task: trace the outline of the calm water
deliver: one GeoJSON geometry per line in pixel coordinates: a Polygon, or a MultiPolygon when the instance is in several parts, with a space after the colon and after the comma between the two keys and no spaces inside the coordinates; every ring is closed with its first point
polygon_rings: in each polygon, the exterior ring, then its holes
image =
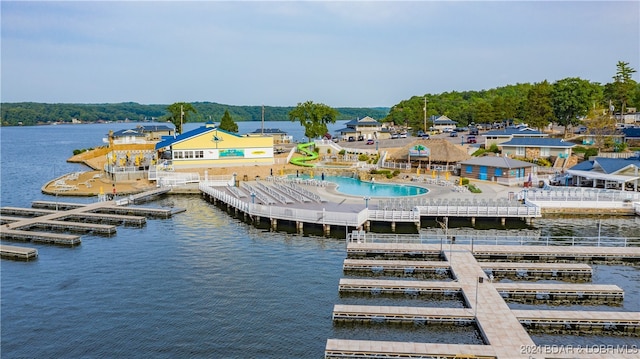
{"type": "MultiPolygon", "coordinates": [[[[150,220],[144,228],[119,227],[117,235],[110,237],[84,235],[82,245],[74,248],[26,244],[39,250],[39,259],[31,262],[0,261],[1,277],[1,353],[3,358],[109,358],[113,357],[194,358],[322,358],[327,338],[479,343],[480,339],[472,327],[438,327],[332,326],[331,315],[333,304],[409,305],[436,306],[442,303],[402,298],[339,298],[337,286],[346,254],[342,240],[264,232],[239,222],[196,196],[170,196],[149,205],[187,208],[186,212],[167,220],[150,220]]],[[[84,167],[65,162],[75,149],[97,146],[108,131],[134,127],[130,124],[108,125],[69,125],[16,128],[0,128],[0,167],[1,205],[27,207],[34,199],[54,200],[39,190],[49,179],[84,167]]],[[[626,292],[625,304],[613,310],[640,311],[640,271],[637,267],[597,266],[594,282],[619,284],[626,292]]],[[[549,235],[586,234],[598,233],[597,219],[537,219],[534,229],[549,235]]],[[[602,220],[601,235],[638,236],[640,226],[637,218],[609,218],[602,220]]],[[[538,344],[567,343],[587,340],[588,345],[637,342],[637,338],[560,337],[533,336],[538,344]]],[[[266,126],[300,133],[294,138],[302,138],[302,130],[287,121],[266,126]]],[[[241,132],[252,132],[261,125],[239,123],[241,132]]],[[[64,198],[65,201],[89,202],[89,198],[64,198]]],[[[453,301],[449,305],[460,308],[460,303],[453,301]]]]}

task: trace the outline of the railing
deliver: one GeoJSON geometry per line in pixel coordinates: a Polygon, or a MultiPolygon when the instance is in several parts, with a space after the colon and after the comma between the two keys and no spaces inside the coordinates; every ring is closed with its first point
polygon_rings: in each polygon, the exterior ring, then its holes
{"type": "Polygon", "coordinates": [[[365,233],[362,231],[354,231],[347,235],[347,243],[355,242],[364,243],[395,243],[418,244],[438,244],[447,245],[451,244],[476,245],[522,245],[545,246],[585,246],[608,247],[640,247],[640,237],[588,237],[566,236],[548,236],[534,237],[524,236],[465,234],[444,234],[418,235],[396,234],[365,233]]]}
{"type": "Polygon", "coordinates": [[[196,183],[200,182],[200,176],[198,173],[176,172],[157,172],[156,179],[157,183],[159,187],[173,187],[186,185],[188,183],[196,183]]]}
{"type": "Polygon", "coordinates": [[[199,186],[199,190],[217,199],[250,215],[254,216],[272,218],[286,220],[290,221],[343,226],[357,227],[366,221],[367,217],[366,209],[357,213],[337,212],[323,210],[309,210],[249,203],[240,200],[220,190],[201,183],[199,186]]]}
{"type": "Polygon", "coordinates": [[[589,188],[579,187],[573,188],[561,187],[557,187],[546,190],[536,190],[538,189],[523,190],[520,195],[527,201],[591,201],[602,202],[606,201],[613,202],[618,202],[623,201],[627,202],[640,200],[640,193],[631,191],[609,190],[589,188]]]}
{"type": "Polygon", "coordinates": [[[425,216],[437,216],[472,217],[541,217],[541,211],[540,207],[534,206],[506,206],[502,207],[498,206],[452,206],[446,205],[444,206],[417,206],[420,215],[425,216]]]}
{"type": "Polygon", "coordinates": [[[368,220],[377,220],[405,222],[420,222],[420,215],[419,211],[408,210],[368,210],[368,220]]]}

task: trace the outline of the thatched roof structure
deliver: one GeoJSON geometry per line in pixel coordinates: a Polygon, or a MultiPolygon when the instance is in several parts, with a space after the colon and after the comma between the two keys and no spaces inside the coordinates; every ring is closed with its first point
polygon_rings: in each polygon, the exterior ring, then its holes
{"type": "MultiPolygon", "coordinates": [[[[409,144],[394,152],[390,152],[388,158],[395,160],[409,160],[409,150],[418,145],[420,145],[430,149],[430,157],[427,159],[431,162],[454,163],[472,158],[471,157],[462,146],[454,144],[446,139],[436,139],[424,140],[420,139],[409,144]]],[[[425,160],[428,158],[424,158],[421,160],[425,160]]]]}

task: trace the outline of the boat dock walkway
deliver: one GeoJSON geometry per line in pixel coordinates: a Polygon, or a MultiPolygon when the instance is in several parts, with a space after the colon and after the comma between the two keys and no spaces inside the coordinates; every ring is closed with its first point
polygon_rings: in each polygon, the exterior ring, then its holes
{"type": "Polygon", "coordinates": [[[406,259],[440,258],[441,253],[448,253],[452,247],[458,250],[465,250],[473,253],[474,258],[480,261],[497,262],[553,262],[566,263],[579,262],[636,263],[640,262],[640,247],[603,247],[581,246],[532,246],[526,245],[518,246],[496,245],[469,245],[451,244],[442,246],[438,244],[385,243],[359,243],[357,241],[347,244],[347,258],[386,259],[384,258],[406,259]]]}
{"type": "MultiPolygon", "coordinates": [[[[384,270],[391,267],[395,271],[416,267],[439,268],[447,266],[453,281],[428,281],[342,278],[339,285],[339,293],[357,293],[376,296],[385,294],[411,296],[440,294],[461,296],[466,308],[447,308],[334,305],[333,323],[353,322],[378,323],[407,323],[476,325],[486,345],[467,345],[432,343],[410,343],[360,340],[328,339],[325,349],[325,358],[362,358],[366,357],[385,358],[458,358],[462,357],[485,358],[530,359],[532,352],[522,348],[537,348],[526,330],[563,330],[575,333],[602,333],[607,331],[634,336],[640,335],[640,313],[626,312],[511,310],[505,301],[522,297],[532,301],[563,300],[570,302],[593,299],[615,305],[624,299],[624,292],[618,286],[565,283],[501,283],[492,281],[493,271],[553,271],[554,265],[557,270],[587,272],[585,263],[537,263],[545,259],[584,262],[586,258],[615,262],[621,260],[637,261],[640,256],[640,248],[592,247],[487,246],[475,246],[473,254],[469,245],[448,245],[444,248],[435,244],[379,243],[347,242],[347,256],[343,268],[384,270]],[[524,263],[480,262],[474,256],[478,254],[482,257],[506,256],[524,263]],[[425,257],[439,258],[440,261],[424,261],[425,257]]],[[[590,354],[571,356],[578,358],[632,358],[638,355],[631,352],[590,354]]]]}
{"type": "MultiPolygon", "coordinates": [[[[5,207],[0,208],[0,240],[13,240],[71,246],[81,244],[80,236],[66,233],[51,233],[47,231],[91,233],[110,236],[116,233],[116,225],[121,224],[142,227],[146,222],[147,217],[154,218],[169,218],[177,211],[169,209],[138,207],[119,205],[113,201],[102,201],[88,204],[44,201],[34,201],[31,208],[5,207]]],[[[137,195],[136,199],[142,199],[161,194],[157,189],[137,195]]]]}

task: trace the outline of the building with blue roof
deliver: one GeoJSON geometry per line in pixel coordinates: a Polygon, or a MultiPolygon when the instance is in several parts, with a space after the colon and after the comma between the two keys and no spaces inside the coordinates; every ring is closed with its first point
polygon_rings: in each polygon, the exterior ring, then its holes
{"type": "Polygon", "coordinates": [[[587,161],[584,161],[568,169],[567,173],[572,176],[572,183],[581,187],[589,187],[638,191],[640,175],[640,158],[637,153],[634,157],[624,158],[611,158],[597,157],[587,161]]]}
{"type": "Polygon", "coordinates": [[[548,134],[539,131],[528,127],[517,128],[513,128],[507,127],[507,128],[496,130],[491,130],[481,135],[484,139],[485,148],[489,148],[493,144],[499,145],[505,142],[507,142],[515,138],[548,138],[548,134]]]}
{"type": "Polygon", "coordinates": [[[536,159],[543,158],[547,159],[553,157],[562,159],[566,159],[570,157],[572,153],[572,148],[576,145],[571,142],[566,142],[561,139],[553,138],[529,137],[515,137],[508,141],[500,144],[498,146],[501,150],[503,155],[528,159],[536,159]]]}
{"type": "Polygon", "coordinates": [[[386,139],[390,138],[390,134],[388,130],[384,128],[383,124],[368,116],[361,119],[355,119],[345,123],[346,127],[336,131],[342,140],[347,140],[350,138],[363,140],[372,139],[386,139]]]}
{"type": "Polygon", "coordinates": [[[196,168],[226,166],[274,165],[273,137],[269,135],[242,136],[219,129],[212,124],[208,124],[184,133],[172,136],[166,136],[155,145],[155,149],[159,154],[159,158],[171,160],[173,168],[196,168]]]}

